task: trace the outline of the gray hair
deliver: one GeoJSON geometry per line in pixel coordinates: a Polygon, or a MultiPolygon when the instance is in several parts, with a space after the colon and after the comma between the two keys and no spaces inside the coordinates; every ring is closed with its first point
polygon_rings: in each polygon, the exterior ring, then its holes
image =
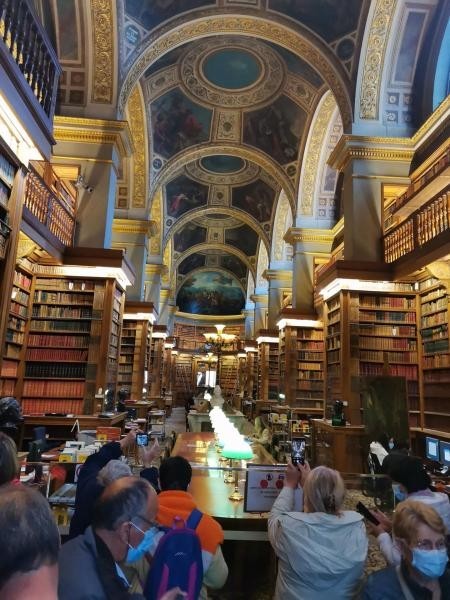
{"type": "Polygon", "coordinates": [[[320,466],[313,469],[307,476],[304,487],[304,503],[306,512],[322,512],[330,514],[338,514],[344,502],[345,494],[345,485],[339,472],[330,468],[324,466],[320,466]]]}
{"type": "Polygon", "coordinates": [[[117,479],[123,477],[132,476],[132,471],[128,464],[120,460],[110,460],[99,472],[97,476],[97,482],[104,487],[108,486],[111,483],[117,479]]]}
{"type": "Polygon", "coordinates": [[[122,480],[117,480],[108,486],[102,494],[94,506],[92,525],[94,530],[101,529],[112,531],[116,530],[121,524],[130,521],[135,521],[142,518],[147,512],[149,496],[153,494],[156,498],[156,493],[148,481],[144,479],[133,476],[122,480]]]}

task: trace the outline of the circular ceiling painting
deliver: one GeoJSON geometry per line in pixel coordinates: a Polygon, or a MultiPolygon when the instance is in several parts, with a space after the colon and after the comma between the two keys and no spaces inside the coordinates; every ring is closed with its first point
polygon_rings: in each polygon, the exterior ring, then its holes
{"type": "Polygon", "coordinates": [[[257,58],[250,53],[238,48],[232,48],[228,49],[222,49],[208,55],[203,63],[203,73],[206,79],[211,83],[221,88],[237,90],[247,87],[255,83],[261,75],[261,65],[257,58]]]}
{"type": "Polygon", "coordinates": [[[237,156],[221,155],[213,155],[202,158],[200,162],[202,167],[208,171],[215,173],[225,174],[228,173],[235,173],[243,169],[245,165],[244,160],[237,156]]]}

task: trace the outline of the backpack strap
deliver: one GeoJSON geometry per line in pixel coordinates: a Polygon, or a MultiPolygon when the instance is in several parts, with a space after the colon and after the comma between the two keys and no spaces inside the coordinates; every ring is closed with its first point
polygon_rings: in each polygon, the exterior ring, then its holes
{"type": "Polygon", "coordinates": [[[203,515],[203,513],[196,508],[194,509],[193,509],[186,522],[186,527],[195,531],[203,515]]]}

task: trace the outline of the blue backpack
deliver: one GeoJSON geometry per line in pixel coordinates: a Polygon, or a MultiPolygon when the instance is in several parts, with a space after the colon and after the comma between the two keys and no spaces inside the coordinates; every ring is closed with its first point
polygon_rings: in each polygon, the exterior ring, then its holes
{"type": "Polygon", "coordinates": [[[159,600],[163,594],[173,588],[178,587],[187,594],[186,600],[197,600],[202,586],[203,576],[203,566],[201,544],[198,536],[195,531],[203,514],[195,508],[189,516],[185,524],[182,519],[175,518],[173,527],[166,532],[158,543],[151,565],[144,591],[144,595],[147,600],[159,600]]]}

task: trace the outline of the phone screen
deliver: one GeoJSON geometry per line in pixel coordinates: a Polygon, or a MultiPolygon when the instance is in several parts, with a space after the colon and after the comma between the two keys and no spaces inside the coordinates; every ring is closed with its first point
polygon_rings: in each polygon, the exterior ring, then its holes
{"type": "Polygon", "coordinates": [[[148,444],[148,434],[137,434],[136,437],[136,442],[138,446],[147,446],[148,444]]]}
{"type": "Polygon", "coordinates": [[[291,460],[293,465],[302,464],[302,466],[305,462],[306,448],[306,441],[304,437],[297,438],[292,438],[291,460]]]}

